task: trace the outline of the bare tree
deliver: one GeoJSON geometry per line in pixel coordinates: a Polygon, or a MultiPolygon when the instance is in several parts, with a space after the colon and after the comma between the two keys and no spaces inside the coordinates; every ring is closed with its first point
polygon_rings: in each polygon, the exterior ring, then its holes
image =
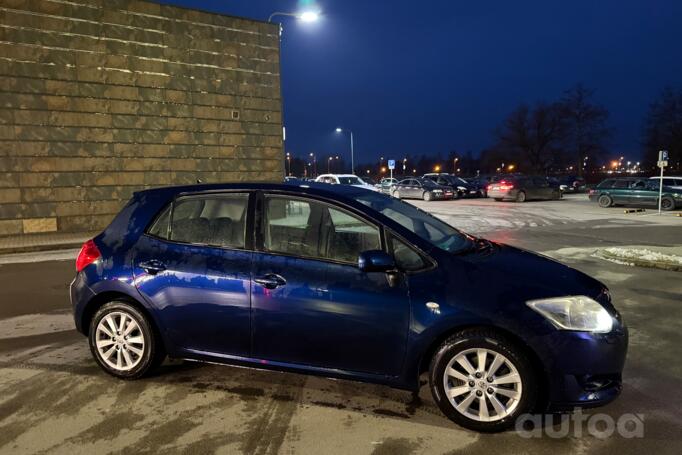
{"type": "Polygon", "coordinates": [[[578,170],[578,174],[582,175],[584,165],[591,159],[594,163],[596,158],[602,158],[606,149],[605,143],[612,133],[608,125],[609,111],[593,101],[593,91],[580,84],[567,91],[559,103],[564,121],[564,131],[563,144],[568,155],[567,160],[578,170]]]}
{"type": "Polygon", "coordinates": [[[682,158],[682,89],[674,89],[670,87],[666,87],[651,105],[645,122],[644,133],[645,161],[652,165],[658,160],[658,150],[668,150],[671,167],[679,169],[682,158]]]}
{"type": "Polygon", "coordinates": [[[539,102],[533,109],[524,104],[511,113],[497,134],[499,140],[498,147],[504,151],[509,152],[519,160],[521,167],[527,166],[532,170],[538,172],[546,172],[552,164],[558,162],[561,156],[560,142],[564,136],[565,124],[560,103],[547,104],[539,102]]]}

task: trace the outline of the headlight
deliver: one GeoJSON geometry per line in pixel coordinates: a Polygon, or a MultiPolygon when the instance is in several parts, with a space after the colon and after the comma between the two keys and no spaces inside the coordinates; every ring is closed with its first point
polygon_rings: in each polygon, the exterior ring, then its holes
{"type": "Polygon", "coordinates": [[[596,301],[586,296],[567,296],[563,297],[535,300],[526,302],[529,307],[544,316],[554,325],[559,329],[567,330],[584,331],[599,333],[606,333],[612,330],[613,322],[612,318],[608,312],[596,301]]]}

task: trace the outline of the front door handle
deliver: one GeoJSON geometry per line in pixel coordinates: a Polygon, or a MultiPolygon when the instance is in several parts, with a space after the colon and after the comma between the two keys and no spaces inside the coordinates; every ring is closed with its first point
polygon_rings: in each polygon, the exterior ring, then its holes
{"type": "Polygon", "coordinates": [[[140,263],[139,266],[146,272],[151,275],[154,275],[167,269],[161,261],[155,260],[151,260],[140,263]]]}
{"type": "Polygon", "coordinates": [[[253,279],[256,283],[268,289],[275,289],[278,287],[286,285],[286,280],[279,275],[275,274],[267,274],[264,276],[253,279]]]}

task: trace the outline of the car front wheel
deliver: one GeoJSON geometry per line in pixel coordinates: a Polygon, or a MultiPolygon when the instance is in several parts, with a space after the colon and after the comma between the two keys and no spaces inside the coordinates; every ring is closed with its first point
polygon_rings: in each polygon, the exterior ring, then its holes
{"type": "Polygon", "coordinates": [[[427,191],[423,193],[423,200],[426,201],[431,201],[433,198],[433,194],[430,192],[427,191]]]}
{"type": "Polygon", "coordinates": [[[146,316],[132,305],[124,301],[113,301],[102,306],[91,320],[89,331],[89,342],[91,351],[98,364],[108,373],[116,377],[124,379],[136,379],[143,376],[163,361],[165,355],[162,344],[157,338],[146,316]]]}
{"type": "Polygon", "coordinates": [[[494,330],[486,329],[468,329],[450,337],[442,344],[433,357],[429,373],[431,391],[435,401],[443,413],[454,422],[468,429],[483,432],[496,432],[511,428],[519,416],[532,410],[537,399],[537,379],[527,356],[509,340],[494,330]]]}

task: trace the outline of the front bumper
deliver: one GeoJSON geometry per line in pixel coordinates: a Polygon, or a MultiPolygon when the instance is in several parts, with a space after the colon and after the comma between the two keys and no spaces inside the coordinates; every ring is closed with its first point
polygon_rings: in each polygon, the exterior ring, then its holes
{"type": "Polygon", "coordinates": [[[617,398],[622,388],[622,374],[628,346],[628,332],[626,327],[619,322],[609,334],[596,334],[584,332],[557,331],[534,340],[533,347],[545,366],[547,381],[547,398],[549,410],[566,410],[578,407],[594,407],[603,405],[617,398]]]}

